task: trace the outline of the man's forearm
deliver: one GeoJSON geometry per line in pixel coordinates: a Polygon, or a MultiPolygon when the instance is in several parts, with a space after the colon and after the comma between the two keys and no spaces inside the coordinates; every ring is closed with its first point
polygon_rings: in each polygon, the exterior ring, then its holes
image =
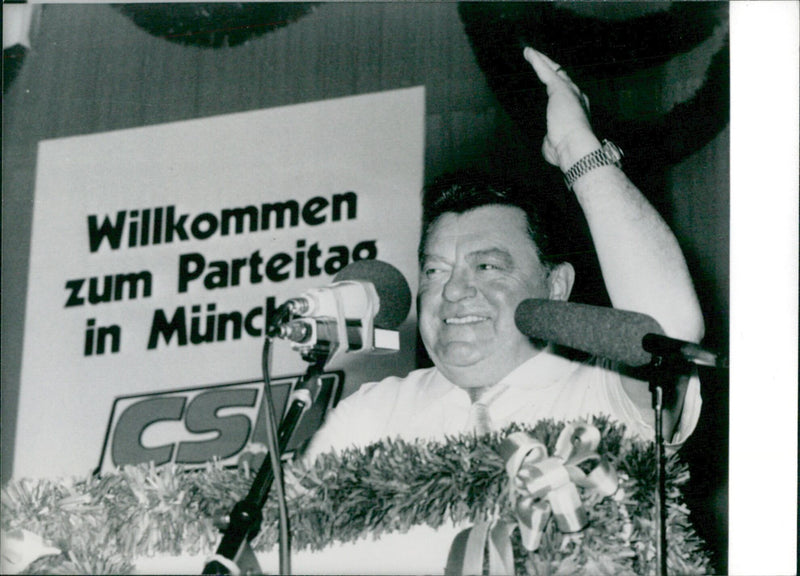
{"type": "Polygon", "coordinates": [[[591,171],[575,182],[573,189],[587,219],[605,283],[613,306],[650,315],[661,325],[667,335],[684,340],[698,342],[704,334],[704,324],[698,299],[682,252],[675,236],[658,213],[621,170],[613,166],[604,166],[591,171]]]}

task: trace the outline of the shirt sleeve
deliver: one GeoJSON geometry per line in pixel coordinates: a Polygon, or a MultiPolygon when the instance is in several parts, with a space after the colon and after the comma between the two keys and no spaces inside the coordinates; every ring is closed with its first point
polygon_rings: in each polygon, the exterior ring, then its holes
{"type": "MultiPolygon", "coordinates": [[[[654,427],[644,420],[640,411],[625,391],[622,385],[622,376],[615,370],[610,362],[597,360],[597,367],[603,371],[606,388],[608,392],[608,399],[614,413],[618,414],[634,435],[647,440],[652,440],[655,435],[654,427]]],[[[693,370],[688,383],[680,416],[672,436],[665,441],[665,447],[671,450],[677,450],[682,446],[695,429],[698,422],[702,405],[699,377],[696,370],[693,370]]]]}
{"type": "Polygon", "coordinates": [[[382,382],[364,383],[360,388],[344,399],[327,415],[323,424],[313,437],[303,453],[302,458],[306,464],[311,464],[320,454],[333,450],[340,450],[350,447],[359,446],[380,435],[380,430],[386,419],[384,413],[395,404],[392,397],[393,387],[388,383],[396,379],[390,378],[382,382]]]}
{"type": "Polygon", "coordinates": [[[666,443],[666,447],[677,449],[685,442],[694,431],[699,420],[702,404],[702,399],[700,391],[700,383],[699,376],[696,370],[693,370],[687,388],[680,418],[677,424],[676,429],[670,442],[666,443]]]}

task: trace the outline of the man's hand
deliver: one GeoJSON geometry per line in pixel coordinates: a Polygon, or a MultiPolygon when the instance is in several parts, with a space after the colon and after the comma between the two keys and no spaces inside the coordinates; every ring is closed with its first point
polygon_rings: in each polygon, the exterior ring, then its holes
{"type": "Polygon", "coordinates": [[[543,54],[527,46],[523,52],[524,57],[532,66],[538,77],[546,86],[548,97],[546,116],[547,120],[547,132],[543,144],[543,155],[546,161],[565,172],[578,160],[601,146],[591,127],[589,119],[589,100],[572,81],[562,67],[543,54]]]}

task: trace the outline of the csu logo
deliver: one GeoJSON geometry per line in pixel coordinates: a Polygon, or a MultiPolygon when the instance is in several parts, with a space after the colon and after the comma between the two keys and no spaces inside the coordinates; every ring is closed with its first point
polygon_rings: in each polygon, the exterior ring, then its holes
{"type": "MultiPolygon", "coordinates": [[[[152,462],[157,466],[172,462],[188,467],[200,467],[213,458],[219,459],[224,465],[235,465],[240,454],[250,442],[266,444],[266,427],[264,385],[261,381],[246,382],[148,394],[118,397],[113,404],[98,472],[103,473],[119,466],[152,462]]],[[[289,451],[295,450],[311,437],[321,423],[327,410],[336,405],[341,394],[343,382],[343,372],[333,372],[322,375],[320,392],[316,402],[304,415],[288,447],[289,451]]],[[[275,408],[281,415],[298,377],[271,380],[271,388],[275,408]]]]}

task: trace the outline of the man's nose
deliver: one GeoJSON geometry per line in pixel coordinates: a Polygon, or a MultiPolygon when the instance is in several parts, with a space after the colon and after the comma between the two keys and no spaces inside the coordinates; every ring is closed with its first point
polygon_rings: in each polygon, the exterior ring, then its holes
{"type": "Polygon", "coordinates": [[[451,274],[449,280],[444,284],[443,295],[444,299],[453,302],[466,298],[472,297],[476,295],[477,291],[471,275],[468,270],[460,269],[454,269],[451,274]]]}

